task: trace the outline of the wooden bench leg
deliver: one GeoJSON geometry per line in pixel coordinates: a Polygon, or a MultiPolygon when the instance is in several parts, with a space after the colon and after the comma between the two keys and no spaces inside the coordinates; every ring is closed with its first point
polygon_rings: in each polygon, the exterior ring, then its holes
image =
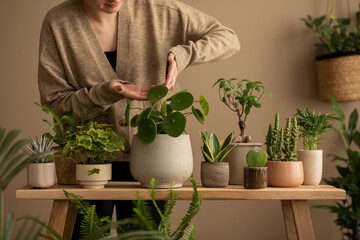
{"type": "MultiPolygon", "coordinates": [[[[54,200],[53,204],[49,221],[49,226],[56,230],[65,240],[70,240],[71,238],[76,216],[77,211],[74,205],[68,200],[54,200]]],[[[51,232],[47,232],[47,236],[52,236],[51,232]]]]}
{"type": "Polygon", "coordinates": [[[315,240],[315,238],[311,218],[308,203],[306,200],[281,200],[285,225],[287,237],[288,240],[315,240]]]}

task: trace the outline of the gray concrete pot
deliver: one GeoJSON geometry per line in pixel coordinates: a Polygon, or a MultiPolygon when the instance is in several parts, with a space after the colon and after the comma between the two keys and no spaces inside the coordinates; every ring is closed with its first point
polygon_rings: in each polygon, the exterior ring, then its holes
{"type": "Polygon", "coordinates": [[[105,186],[111,178],[112,176],[112,164],[110,163],[108,164],[76,164],[76,180],[86,189],[97,189],[104,188],[105,186]],[[90,175],[89,176],[89,171],[96,169],[94,168],[101,170],[97,173],[94,173],[90,175]]]}
{"type": "Polygon", "coordinates": [[[226,158],[225,161],[229,162],[229,167],[230,173],[229,180],[229,184],[237,185],[241,185],[244,184],[244,170],[243,170],[247,165],[246,161],[246,157],[247,153],[251,150],[260,151],[262,148],[263,144],[261,143],[233,143],[230,145],[237,145],[237,147],[231,152],[229,154],[226,158]]]}
{"type": "Polygon", "coordinates": [[[304,180],[303,184],[306,185],[319,185],[321,181],[322,177],[323,165],[323,150],[299,150],[298,152],[297,150],[298,158],[297,156],[298,161],[302,161],[303,165],[304,173],[304,180]]]}
{"type": "Polygon", "coordinates": [[[228,185],[229,179],[229,163],[227,162],[201,162],[201,178],[202,186],[205,187],[225,187],[228,185]]]}
{"type": "Polygon", "coordinates": [[[56,163],[53,162],[49,163],[31,163],[27,165],[27,180],[28,184],[35,188],[48,188],[54,185],[55,181],[55,164],[56,163]]]}

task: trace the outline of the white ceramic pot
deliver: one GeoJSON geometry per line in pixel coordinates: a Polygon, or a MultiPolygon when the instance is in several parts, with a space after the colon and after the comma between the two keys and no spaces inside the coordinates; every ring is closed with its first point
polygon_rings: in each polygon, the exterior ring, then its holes
{"type": "Polygon", "coordinates": [[[141,141],[139,137],[135,135],[132,142],[132,148],[130,154],[130,168],[132,176],[141,183],[142,187],[148,187],[152,178],[155,178],[156,184],[156,188],[170,188],[173,181],[175,183],[174,188],[182,187],[182,185],[191,175],[193,171],[193,158],[191,144],[189,135],[183,134],[176,138],[171,137],[165,134],[158,134],[153,142],[148,145],[144,145],[141,141]]]}
{"type": "Polygon", "coordinates": [[[304,174],[304,180],[303,184],[306,185],[319,185],[321,181],[322,177],[323,161],[323,150],[299,150],[298,152],[297,150],[298,158],[297,156],[298,161],[302,161],[303,162],[304,174]]]}
{"type": "Polygon", "coordinates": [[[247,153],[251,150],[259,151],[262,150],[263,143],[233,143],[230,145],[237,145],[237,147],[232,151],[229,154],[226,158],[225,161],[229,162],[229,167],[230,173],[229,180],[229,184],[237,185],[241,185],[244,184],[244,167],[247,167],[246,158],[247,153]]]}
{"type": "Polygon", "coordinates": [[[112,176],[112,167],[111,163],[107,164],[76,164],[76,179],[83,188],[90,189],[97,189],[104,188],[105,186],[111,178],[112,176]],[[99,169],[98,173],[89,174],[94,169],[99,169]]]}
{"type": "Polygon", "coordinates": [[[55,183],[55,163],[53,162],[51,163],[31,163],[27,165],[27,183],[35,188],[48,188],[54,185],[55,183]]]}

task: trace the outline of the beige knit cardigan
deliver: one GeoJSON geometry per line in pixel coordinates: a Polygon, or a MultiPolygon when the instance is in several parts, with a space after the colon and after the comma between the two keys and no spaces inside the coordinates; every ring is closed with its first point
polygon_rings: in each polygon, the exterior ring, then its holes
{"type": "MultiPolygon", "coordinates": [[[[81,0],[68,0],[48,11],[43,23],[40,38],[38,82],[42,104],[47,104],[60,115],[67,112],[73,113],[78,120],[95,105],[100,106],[99,110],[107,110],[109,114],[96,120],[113,124],[117,133],[126,138],[126,146],[129,147],[132,135],[131,129],[120,125],[119,121],[123,120],[126,105],[129,100],[109,90],[109,84],[113,81],[129,82],[145,88],[151,85],[163,84],[165,80],[168,52],[175,54],[179,72],[192,65],[212,61],[222,60],[232,55],[240,49],[239,42],[235,33],[231,30],[223,26],[215,19],[179,1],[171,0],[123,0],[123,4],[118,14],[117,57],[116,73],[112,68],[98,42],[86,15],[81,0]]],[[[128,161],[128,154],[120,154],[117,161],[128,161]]],[[[142,104],[137,101],[131,101],[133,106],[142,104]]],[[[180,90],[177,82],[174,92],[180,90]]]]}

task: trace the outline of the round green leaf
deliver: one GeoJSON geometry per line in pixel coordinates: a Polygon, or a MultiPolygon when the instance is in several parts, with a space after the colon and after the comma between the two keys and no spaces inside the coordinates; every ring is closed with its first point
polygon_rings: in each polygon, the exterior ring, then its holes
{"type": "Polygon", "coordinates": [[[138,135],[143,144],[147,145],[153,142],[156,136],[157,131],[155,122],[151,119],[145,118],[139,122],[138,131],[138,135]]]}
{"type": "Polygon", "coordinates": [[[173,96],[171,101],[170,104],[171,108],[175,110],[180,111],[185,109],[189,107],[193,104],[194,100],[193,96],[191,93],[187,92],[179,92],[173,96]]]}
{"type": "Polygon", "coordinates": [[[200,105],[203,112],[205,118],[209,113],[209,105],[207,100],[204,95],[200,95],[200,105]]]}
{"type": "Polygon", "coordinates": [[[138,121],[137,120],[139,116],[139,114],[137,114],[133,116],[131,120],[131,127],[137,127],[138,125],[138,121]]]}
{"type": "Polygon", "coordinates": [[[186,124],[186,119],[182,113],[178,112],[175,112],[170,114],[163,120],[162,127],[166,134],[173,137],[177,137],[181,135],[184,132],[186,124]]]}
{"type": "Polygon", "coordinates": [[[202,124],[203,124],[205,119],[204,120],[204,116],[200,110],[195,108],[195,107],[192,106],[192,112],[197,120],[202,124]]]}
{"type": "Polygon", "coordinates": [[[166,86],[160,85],[158,86],[152,87],[148,93],[148,100],[151,102],[156,102],[160,100],[167,95],[168,91],[168,88],[166,86]]]}

